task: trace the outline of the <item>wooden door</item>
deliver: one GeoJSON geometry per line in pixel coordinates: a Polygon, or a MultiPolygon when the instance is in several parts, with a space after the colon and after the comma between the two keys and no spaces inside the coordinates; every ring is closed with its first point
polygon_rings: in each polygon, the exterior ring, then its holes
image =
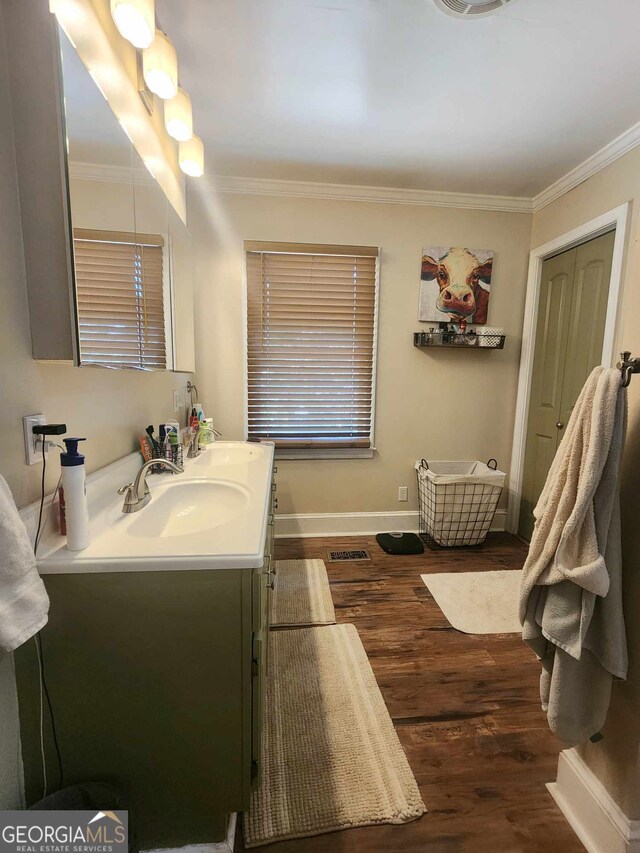
{"type": "Polygon", "coordinates": [[[523,475],[523,485],[518,533],[525,539],[530,540],[534,524],[533,511],[543,487],[552,461],[578,395],[589,373],[601,360],[614,239],[614,231],[553,257],[544,262],[541,281],[523,475]]]}

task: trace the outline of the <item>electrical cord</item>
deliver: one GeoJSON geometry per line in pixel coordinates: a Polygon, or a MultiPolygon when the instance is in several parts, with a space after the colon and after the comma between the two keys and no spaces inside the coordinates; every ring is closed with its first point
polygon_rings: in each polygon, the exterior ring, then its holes
{"type": "Polygon", "coordinates": [[[43,778],[43,799],[47,797],[48,789],[45,748],[44,737],[44,704],[43,697],[44,683],[42,661],[38,636],[36,633],[35,640],[38,660],[39,676],[39,687],[40,723],[39,729],[40,737],[40,748],[42,764],[43,778]]]}
{"type": "Polygon", "coordinates": [[[43,724],[43,710],[42,690],[46,700],[51,721],[52,733],[57,759],[60,782],[59,786],[61,789],[64,785],[64,776],[61,752],[59,745],[56,724],[51,700],[46,680],[44,656],[40,631],[35,636],[38,652],[39,668],[41,683],[41,747],[43,762],[43,774],[46,787],[46,773],[44,747],[43,724]]]}
{"type": "MultiPolygon", "coordinates": [[[[41,489],[41,496],[38,523],[36,535],[34,542],[34,553],[37,553],[37,549],[40,541],[40,537],[47,525],[54,505],[56,495],[60,485],[62,474],[59,476],[53,495],[45,521],[44,527],[42,524],[42,517],[45,495],[45,480],[46,458],[46,450],[47,444],[43,442],[43,467],[41,489]]],[[[48,442],[49,447],[55,446],[63,451],[66,449],[59,444],[52,442],[48,442]]]]}
{"type": "Polygon", "coordinates": [[[41,494],[36,535],[34,542],[34,555],[37,550],[40,536],[41,528],[45,497],[45,485],[46,463],[46,443],[43,436],[42,441],[42,457],[43,465],[41,483],[41,494]]]}
{"type": "MultiPolygon", "coordinates": [[[[34,636],[37,651],[39,675],[40,733],[40,746],[43,775],[44,798],[48,792],[48,782],[46,760],[44,729],[44,699],[46,701],[50,717],[54,744],[57,758],[60,780],[59,787],[62,788],[64,784],[64,778],[62,758],[58,740],[54,711],[46,681],[44,657],[40,632],[34,636]]],[[[36,534],[34,544],[34,555],[36,554],[42,530],[42,521],[45,497],[46,458],[47,442],[43,435],[42,440],[42,456],[43,466],[41,482],[41,494],[36,534]]],[[[60,477],[54,491],[46,521],[48,522],[61,479],[60,477]]]]}

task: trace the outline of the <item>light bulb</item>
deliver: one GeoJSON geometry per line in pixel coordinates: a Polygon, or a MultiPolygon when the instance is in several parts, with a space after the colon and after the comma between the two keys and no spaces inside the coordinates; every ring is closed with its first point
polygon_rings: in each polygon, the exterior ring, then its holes
{"type": "Polygon", "coordinates": [[[180,167],[185,174],[194,177],[198,177],[202,175],[204,171],[204,148],[202,140],[194,134],[189,141],[180,142],[179,147],[179,161],[180,167]]]}
{"type": "Polygon", "coordinates": [[[189,96],[182,88],[178,88],[177,96],[165,102],[164,107],[164,120],[166,129],[170,136],[178,141],[188,141],[193,135],[193,125],[192,104],[189,96]]]}
{"type": "Polygon", "coordinates": [[[155,30],[155,40],[149,47],[143,51],[143,74],[145,82],[151,91],[163,100],[167,100],[175,97],[178,89],[177,80],[178,76],[177,55],[175,48],[169,38],[159,30],[155,30]]]}
{"type": "Polygon", "coordinates": [[[111,0],[111,14],[118,30],[124,38],[128,40],[133,46],[139,49],[147,48],[154,42],[155,26],[155,15],[154,0],[111,0]]]}

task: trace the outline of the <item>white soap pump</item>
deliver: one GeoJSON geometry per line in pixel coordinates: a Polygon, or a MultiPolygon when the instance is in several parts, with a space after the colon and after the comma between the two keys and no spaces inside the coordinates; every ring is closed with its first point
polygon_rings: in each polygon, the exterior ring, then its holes
{"type": "Polygon", "coordinates": [[[66,530],[67,530],[67,549],[73,551],[79,551],[85,549],[89,543],[89,523],[85,479],[85,456],[79,453],[77,447],[79,442],[85,438],[65,438],[66,452],[61,453],[60,459],[61,465],[61,483],[64,493],[66,530]]]}

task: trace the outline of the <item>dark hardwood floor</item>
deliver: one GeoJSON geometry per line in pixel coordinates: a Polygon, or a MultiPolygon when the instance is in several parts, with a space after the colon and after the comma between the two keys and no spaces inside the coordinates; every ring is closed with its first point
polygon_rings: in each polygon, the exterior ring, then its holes
{"type": "Polygon", "coordinates": [[[355,623],[428,810],[424,817],[407,825],[361,828],[269,845],[272,853],[475,853],[585,853],[544,785],[555,778],[559,744],[549,731],[538,700],[539,665],[518,635],[466,635],[452,629],[419,577],[421,573],[521,568],[526,547],[508,534],[491,534],[481,551],[427,551],[419,556],[395,557],[384,554],[373,537],[278,540],[276,558],[324,558],[328,569],[338,622],[355,623]],[[328,548],[368,548],[371,562],[331,563],[325,560],[328,548]]]}

